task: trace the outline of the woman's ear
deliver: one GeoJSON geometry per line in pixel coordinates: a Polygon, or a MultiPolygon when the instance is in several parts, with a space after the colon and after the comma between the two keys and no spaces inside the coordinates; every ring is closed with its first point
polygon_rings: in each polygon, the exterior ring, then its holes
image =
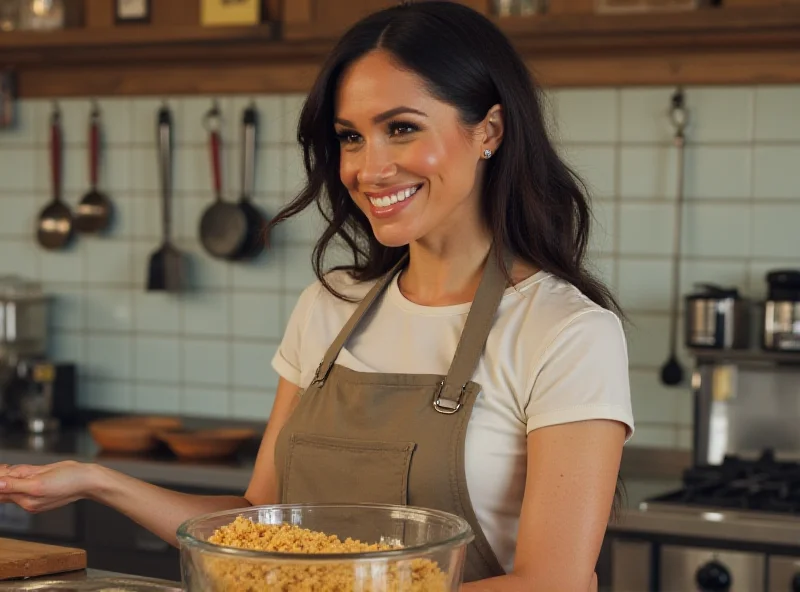
{"type": "Polygon", "coordinates": [[[483,133],[480,149],[483,157],[486,158],[489,153],[493,154],[497,152],[502,142],[504,131],[504,113],[502,108],[499,104],[493,106],[488,112],[482,123],[483,133]]]}

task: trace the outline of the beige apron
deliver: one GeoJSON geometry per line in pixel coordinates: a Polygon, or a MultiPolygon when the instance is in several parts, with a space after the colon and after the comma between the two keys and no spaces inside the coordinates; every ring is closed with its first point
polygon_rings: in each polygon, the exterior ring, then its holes
{"type": "Polygon", "coordinates": [[[505,276],[492,249],[482,278],[447,376],[356,372],[334,363],[341,348],[405,262],[401,261],[371,289],[329,348],[313,379],[277,439],[275,453],[276,467],[282,503],[379,503],[409,505],[446,511],[466,518],[476,537],[467,550],[465,581],[473,581],[505,574],[489,545],[473,510],[467,488],[464,458],[466,430],[473,406],[481,386],[471,381],[506,286],[505,276]]]}

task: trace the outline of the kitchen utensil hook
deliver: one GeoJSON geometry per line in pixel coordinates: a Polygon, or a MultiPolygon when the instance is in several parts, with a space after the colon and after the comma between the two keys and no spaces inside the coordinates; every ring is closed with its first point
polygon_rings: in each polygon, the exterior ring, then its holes
{"type": "Polygon", "coordinates": [[[674,142],[677,149],[677,184],[673,238],[672,283],[670,327],[669,357],[661,369],[661,380],[665,385],[674,386],[682,384],[684,376],[684,371],[677,357],[678,304],[680,289],[680,268],[682,233],[684,169],[685,130],[689,121],[689,115],[685,105],[685,96],[682,88],[678,87],[671,97],[669,114],[670,120],[675,131],[674,142]]]}

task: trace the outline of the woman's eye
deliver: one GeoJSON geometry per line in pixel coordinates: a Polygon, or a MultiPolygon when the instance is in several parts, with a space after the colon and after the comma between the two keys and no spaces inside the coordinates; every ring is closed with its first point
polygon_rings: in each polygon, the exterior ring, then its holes
{"type": "Polygon", "coordinates": [[[389,124],[390,136],[402,136],[410,134],[419,130],[418,126],[414,124],[405,122],[393,122],[389,124]]]}
{"type": "Polygon", "coordinates": [[[336,133],[337,139],[342,144],[353,144],[357,143],[360,139],[360,135],[354,132],[350,131],[342,131],[336,133]]]}

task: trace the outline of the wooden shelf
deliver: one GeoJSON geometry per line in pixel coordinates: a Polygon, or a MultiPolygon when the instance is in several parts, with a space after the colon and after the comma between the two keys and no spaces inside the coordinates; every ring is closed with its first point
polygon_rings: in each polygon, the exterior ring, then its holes
{"type": "MultiPolygon", "coordinates": [[[[0,34],[0,67],[13,67],[18,73],[20,97],[234,93],[306,92],[343,25],[312,21],[273,23],[250,27],[205,28],[198,25],[110,26],[45,33],[17,32],[0,34]]],[[[539,80],[545,87],[633,86],[637,85],[800,83],[800,5],[707,9],[685,13],[625,15],[555,14],[538,17],[502,18],[495,21],[509,36],[539,80]]]]}
{"type": "Polygon", "coordinates": [[[693,348],[689,352],[700,364],[707,363],[718,364],[722,363],[756,365],[778,365],[796,367],[800,367],[800,352],[778,351],[769,351],[757,349],[733,350],[724,350],[693,348]]]}

